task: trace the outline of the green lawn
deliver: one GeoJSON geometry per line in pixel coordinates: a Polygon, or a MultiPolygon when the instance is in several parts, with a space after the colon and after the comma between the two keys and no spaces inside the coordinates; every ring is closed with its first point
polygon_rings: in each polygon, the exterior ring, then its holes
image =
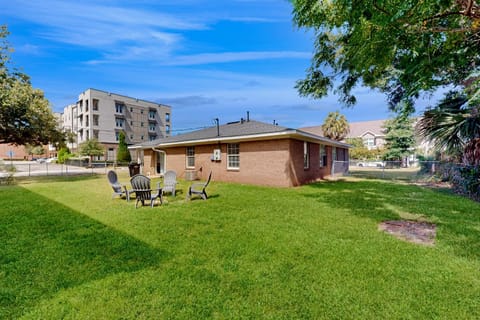
{"type": "Polygon", "coordinates": [[[51,319],[332,319],[480,319],[480,204],[441,191],[377,180],[360,180],[329,182],[288,189],[280,189],[213,182],[209,187],[210,199],[185,201],[185,182],[181,186],[183,192],[160,207],[134,209],[134,203],[112,198],[106,176],[66,179],[56,178],[0,188],[0,319],[51,319]],[[437,224],[437,244],[432,248],[398,240],[377,230],[380,220],[417,217],[437,224]]]}

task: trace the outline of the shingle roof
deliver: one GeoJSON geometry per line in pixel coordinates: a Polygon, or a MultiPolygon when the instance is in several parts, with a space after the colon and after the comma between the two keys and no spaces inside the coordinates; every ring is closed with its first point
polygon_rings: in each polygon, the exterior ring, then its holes
{"type": "Polygon", "coordinates": [[[219,126],[218,131],[216,126],[211,127],[187,133],[142,143],[140,146],[146,147],[151,146],[156,146],[160,144],[166,144],[178,142],[182,142],[195,141],[209,139],[232,137],[241,136],[282,132],[292,130],[292,129],[276,125],[251,120],[245,121],[246,120],[224,124],[219,126]]]}
{"type": "MultiPolygon", "coordinates": [[[[373,120],[369,121],[355,122],[349,123],[349,128],[350,130],[346,138],[362,137],[367,131],[377,136],[385,136],[385,130],[383,127],[386,120],[373,120]]],[[[314,126],[301,128],[300,130],[316,135],[323,136],[323,132],[321,126],[314,126]]]]}
{"type": "Polygon", "coordinates": [[[360,137],[366,133],[366,132],[370,132],[376,136],[385,136],[385,130],[383,127],[385,123],[386,120],[375,120],[371,121],[355,122],[350,123],[350,131],[348,135],[348,137],[360,137]]]}
{"type": "Polygon", "coordinates": [[[307,138],[313,141],[320,141],[329,145],[336,145],[348,147],[346,144],[328,139],[324,137],[316,135],[303,131],[276,125],[251,120],[247,121],[241,121],[224,124],[218,127],[214,126],[199,130],[166,138],[158,139],[133,146],[130,148],[143,148],[168,146],[179,145],[185,145],[191,142],[192,144],[201,143],[207,143],[213,140],[248,139],[258,139],[267,136],[270,138],[277,137],[295,136],[303,139],[307,138]]]}

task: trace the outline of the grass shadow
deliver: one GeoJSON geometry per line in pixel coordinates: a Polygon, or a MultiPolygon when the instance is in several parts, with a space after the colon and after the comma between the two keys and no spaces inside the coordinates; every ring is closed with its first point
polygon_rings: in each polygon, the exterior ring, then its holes
{"type": "Polygon", "coordinates": [[[0,249],[0,319],[17,318],[36,305],[40,300],[49,299],[61,290],[73,287],[121,272],[132,272],[156,265],[167,257],[168,252],[156,249],[130,236],[120,232],[78,213],[63,205],[20,187],[0,188],[0,241],[2,245],[0,249]],[[21,202],[15,200],[25,199],[21,202]]]}

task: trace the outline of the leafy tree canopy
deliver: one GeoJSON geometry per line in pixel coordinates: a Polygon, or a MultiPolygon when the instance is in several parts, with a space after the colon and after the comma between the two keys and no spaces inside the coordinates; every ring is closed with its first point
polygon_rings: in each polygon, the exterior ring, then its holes
{"type": "Polygon", "coordinates": [[[104,147],[100,144],[98,140],[94,139],[90,139],[80,144],[79,148],[80,150],[80,154],[86,156],[100,156],[104,154],[104,147]]]}
{"type": "Polygon", "coordinates": [[[127,144],[125,140],[125,134],[123,131],[119,132],[119,144],[117,152],[117,161],[122,162],[129,162],[131,161],[131,157],[127,144]]]}
{"type": "Polygon", "coordinates": [[[386,136],[385,135],[386,147],[386,152],[384,156],[385,160],[404,160],[408,155],[412,154],[416,143],[415,139],[413,123],[413,119],[409,117],[410,114],[406,112],[401,112],[394,118],[385,122],[386,136]]]}
{"type": "Polygon", "coordinates": [[[49,102],[45,99],[42,91],[37,89],[32,88],[29,77],[15,69],[11,70],[9,68],[10,59],[9,54],[12,51],[6,39],[8,32],[6,26],[0,26],[0,143],[11,143],[16,145],[29,144],[37,145],[60,142],[63,138],[63,134],[58,130],[55,118],[49,106],[49,102]]]}
{"type": "Polygon", "coordinates": [[[337,112],[330,112],[327,116],[322,126],[323,135],[328,138],[339,141],[345,138],[349,132],[349,125],[347,120],[345,116],[336,111],[337,112]]]}
{"type": "Polygon", "coordinates": [[[412,108],[414,100],[422,94],[446,85],[463,87],[470,85],[471,96],[480,94],[478,82],[473,87],[467,79],[480,70],[480,8],[478,0],[429,0],[425,1],[409,0],[380,1],[376,0],[360,0],[356,1],[340,0],[319,1],[315,0],[291,0],[293,4],[294,21],[299,27],[312,28],[315,33],[315,50],[311,65],[304,80],[298,81],[296,86],[301,95],[317,98],[324,97],[334,86],[335,81],[339,78],[340,84],[335,89],[343,103],[351,106],[357,102],[351,90],[359,84],[378,89],[387,94],[391,108],[412,108]]]}

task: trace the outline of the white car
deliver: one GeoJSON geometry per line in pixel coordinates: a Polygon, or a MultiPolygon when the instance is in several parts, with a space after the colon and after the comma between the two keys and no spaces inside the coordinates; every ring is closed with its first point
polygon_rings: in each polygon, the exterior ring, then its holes
{"type": "Polygon", "coordinates": [[[382,168],[384,167],[384,163],[379,161],[365,161],[363,162],[358,162],[357,165],[359,167],[373,167],[382,168]]]}
{"type": "Polygon", "coordinates": [[[53,163],[51,162],[55,163],[58,159],[57,157],[54,157],[46,159],[47,164],[48,163],[53,163]]]}

